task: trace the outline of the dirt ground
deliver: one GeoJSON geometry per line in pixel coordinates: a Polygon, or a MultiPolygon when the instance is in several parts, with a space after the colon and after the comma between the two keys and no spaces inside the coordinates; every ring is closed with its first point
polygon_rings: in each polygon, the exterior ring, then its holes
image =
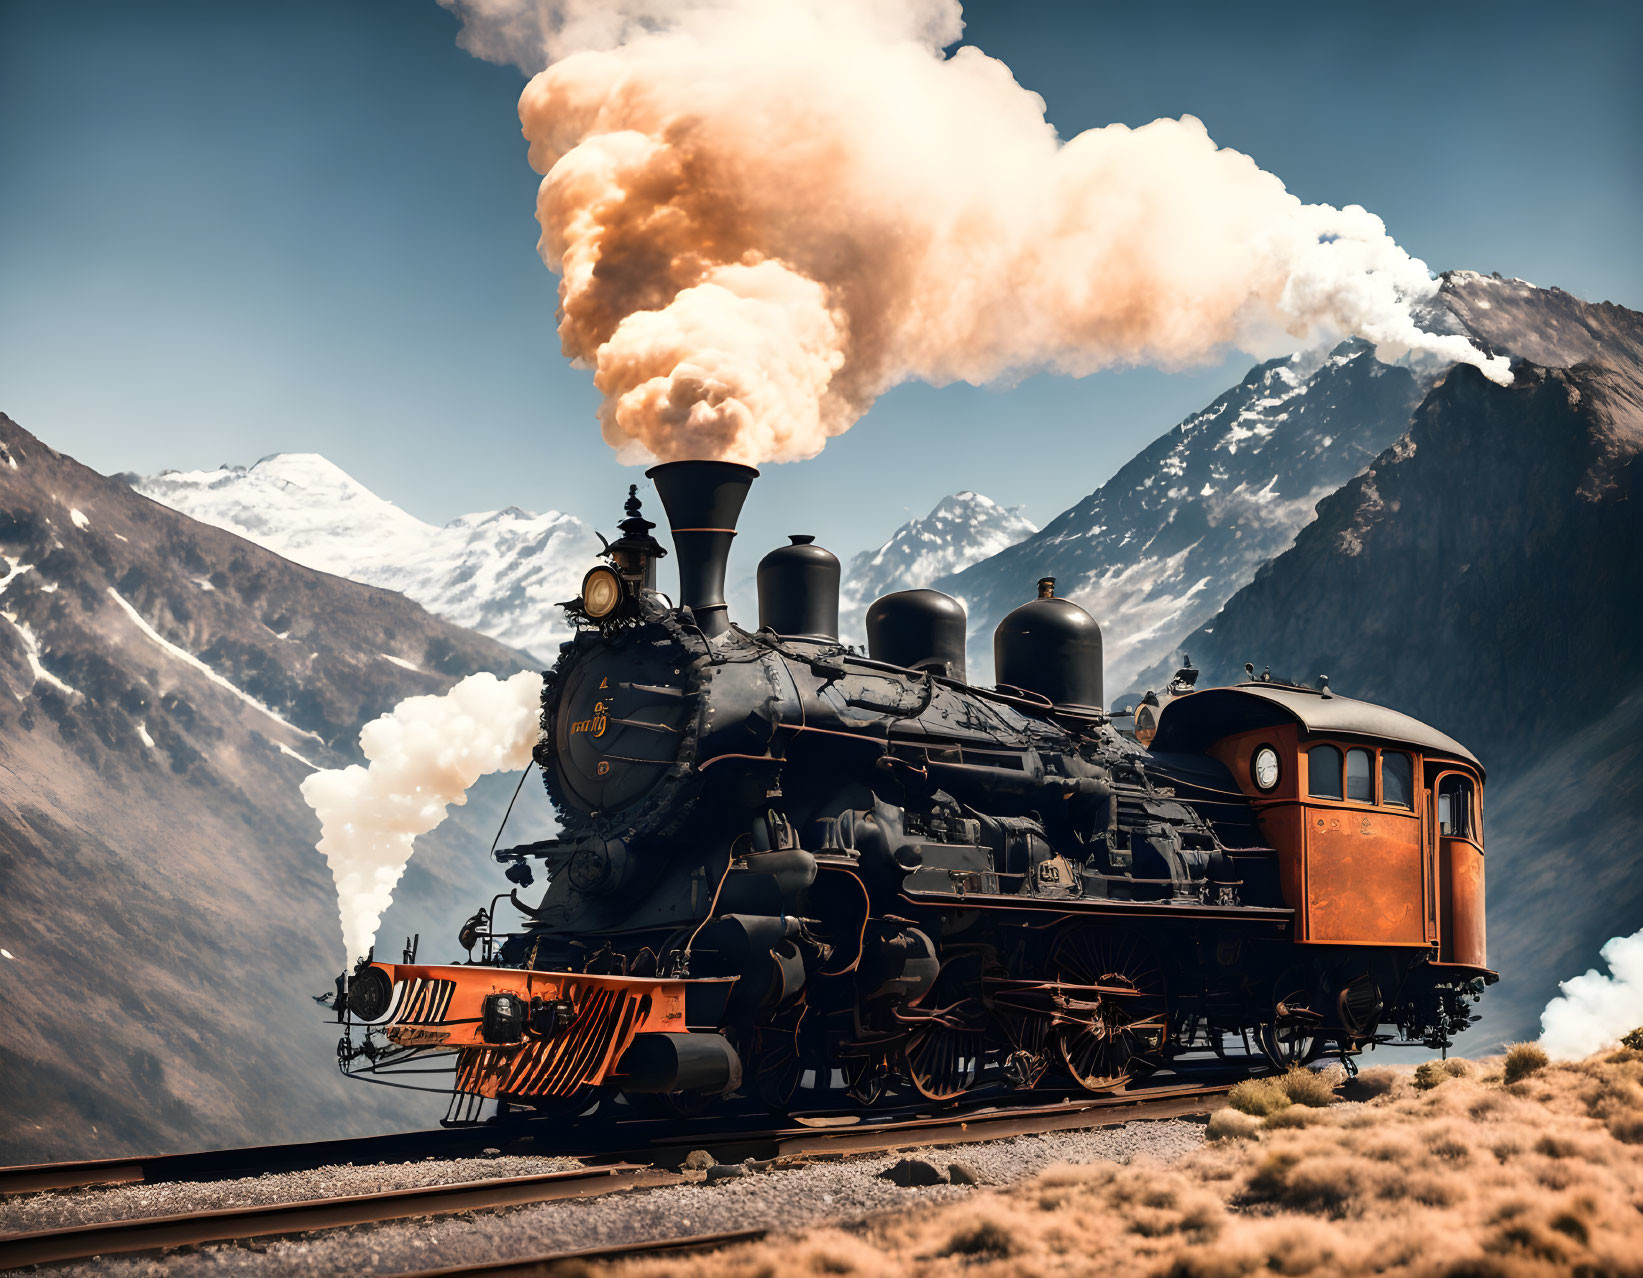
{"type": "Polygon", "coordinates": [[[1506,1060],[1433,1062],[1416,1071],[1377,1069],[1334,1091],[1303,1079],[1246,1088],[1210,1125],[1211,1140],[1201,1151],[1165,1165],[1142,1157],[1130,1163],[1051,1167],[1030,1180],[850,1228],[817,1228],[702,1257],[661,1257],[597,1269],[561,1265],[555,1273],[594,1272],[629,1278],[758,1278],[789,1274],[1005,1277],[1095,1273],[1157,1275],[1166,1278],[1239,1278],[1250,1274],[1441,1275],[1451,1278],[1643,1275],[1643,1052],[1623,1049],[1576,1063],[1542,1066],[1521,1048],[1507,1082],[1506,1060]]]}

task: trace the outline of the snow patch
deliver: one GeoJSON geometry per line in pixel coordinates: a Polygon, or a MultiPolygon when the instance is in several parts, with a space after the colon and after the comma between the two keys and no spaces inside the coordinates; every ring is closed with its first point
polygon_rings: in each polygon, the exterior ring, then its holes
{"type": "Polygon", "coordinates": [[[19,562],[13,566],[6,557],[0,556],[0,563],[8,564],[8,569],[4,577],[0,577],[0,596],[4,594],[14,580],[26,573],[33,570],[34,565],[19,562]]]}
{"type": "Polygon", "coordinates": [[[77,508],[71,508],[70,513],[70,517],[75,526],[83,531],[89,528],[90,522],[87,516],[77,508]]]}
{"type": "Polygon", "coordinates": [[[138,736],[145,746],[152,750],[156,748],[156,743],[146,728],[146,721],[140,721],[135,725],[138,736]]]}
{"type": "MultiPolygon", "coordinates": [[[[31,687],[42,680],[66,695],[79,695],[78,691],[45,668],[42,661],[43,650],[31,627],[9,610],[0,610],[0,617],[10,624],[18,636],[32,676],[31,687]]],[[[34,569],[34,564],[14,563],[0,555],[0,564],[6,567],[5,575],[0,578],[0,596],[4,595],[14,581],[34,569]]]]}
{"type": "Polygon", "coordinates": [[[297,760],[316,772],[323,770],[320,765],[316,764],[304,756],[282,743],[276,743],[279,752],[297,760]]]}
{"type": "Polygon", "coordinates": [[[114,587],[108,587],[106,591],[143,634],[168,654],[197,672],[250,707],[265,715],[289,730],[322,742],[316,734],[296,727],[272,709],[246,693],[195,656],[161,636],[128,601],[123,598],[114,587]]]}
{"type": "Polygon", "coordinates": [[[4,618],[18,634],[33,678],[33,683],[43,681],[66,695],[79,695],[78,690],[62,680],[45,668],[42,662],[43,650],[31,628],[9,611],[0,611],[0,618],[4,618]]]}
{"type": "Polygon", "coordinates": [[[381,658],[405,670],[420,674],[428,673],[410,662],[390,654],[380,653],[381,658]]]}

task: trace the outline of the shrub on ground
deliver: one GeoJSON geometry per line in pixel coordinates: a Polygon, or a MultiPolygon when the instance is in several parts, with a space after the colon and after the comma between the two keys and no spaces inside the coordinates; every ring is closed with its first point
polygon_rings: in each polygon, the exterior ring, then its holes
{"type": "Polygon", "coordinates": [[[1398,1088],[1404,1077],[1398,1069],[1386,1066],[1378,1066],[1365,1069],[1342,1085],[1342,1092],[1347,1100],[1363,1102],[1389,1095],[1398,1088]]]}
{"type": "Polygon", "coordinates": [[[1287,1098],[1295,1104],[1314,1107],[1323,1107],[1332,1104],[1336,1099],[1333,1086],[1329,1078],[1322,1074],[1302,1067],[1296,1067],[1289,1070],[1278,1082],[1287,1098]]]}
{"type": "Polygon", "coordinates": [[[1230,1107],[1215,1111],[1207,1124],[1206,1135],[1210,1141],[1234,1139],[1249,1139],[1262,1128],[1262,1120],[1255,1115],[1230,1107]]]}
{"type": "Polygon", "coordinates": [[[1235,1108],[1245,1113],[1263,1117],[1288,1107],[1292,1103],[1284,1088],[1280,1079],[1260,1078],[1245,1080],[1235,1085],[1229,1093],[1229,1103],[1235,1108]]]}
{"type": "Polygon", "coordinates": [[[1548,1064],[1549,1058],[1545,1050],[1535,1043],[1524,1042],[1512,1045],[1507,1051],[1502,1080],[1508,1085],[1515,1083],[1539,1071],[1548,1064]]]}
{"type": "Polygon", "coordinates": [[[1452,1076],[1446,1068],[1445,1062],[1438,1060],[1429,1060],[1420,1064],[1414,1072],[1413,1081],[1416,1088],[1424,1091],[1436,1088],[1452,1076]]]}
{"type": "Polygon", "coordinates": [[[1302,1128],[1323,1120],[1325,1116],[1320,1108],[1300,1103],[1293,1103],[1288,1107],[1272,1115],[1264,1121],[1264,1129],[1271,1130],[1302,1128]]]}

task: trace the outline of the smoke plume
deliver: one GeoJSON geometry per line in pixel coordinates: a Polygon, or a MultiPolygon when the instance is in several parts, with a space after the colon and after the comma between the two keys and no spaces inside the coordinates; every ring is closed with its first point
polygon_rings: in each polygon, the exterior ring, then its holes
{"type": "Polygon", "coordinates": [[[1563,994],[1552,1000],[1542,1013],[1542,1044],[1552,1056],[1577,1060],[1617,1043],[1624,1034],[1643,1026],[1643,930],[1629,936],[1610,939],[1599,952],[1612,974],[1607,976],[1594,969],[1559,984],[1563,994]]]}
{"type": "Polygon", "coordinates": [[[460,43],[478,56],[535,71],[519,102],[531,163],[543,176],[537,204],[542,259],[561,276],[559,333],[565,355],[594,369],[604,435],[625,462],[705,456],[754,463],[811,457],[901,381],[989,383],[1047,369],[1077,375],[1116,365],[1186,366],[1237,348],[1261,358],[1357,333],[1389,360],[1414,353],[1477,364],[1494,380],[1509,381],[1506,359],[1487,358],[1463,337],[1424,332],[1410,312],[1437,292],[1426,266],[1403,251],[1366,209],[1304,204],[1246,155],[1217,146],[1197,118],[1161,119],[1137,129],[1115,124],[1059,139],[1038,95],[1016,83],[1008,67],[971,46],[944,55],[964,26],[957,0],[440,0],[464,20],[460,43]]]}
{"type": "Polygon", "coordinates": [[[416,836],[434,830],[444,819],[450,804],[464,805],[468,788],[482,775],[525,767],[539,734],[541,675],[524,671],[505,681],[485,672],[463,679],[443,695],[412,696],[362,729],[359,744],[370,765],[315,772],[301,784],[302,796],[320,818],[323,833],[317,849],[326,856],[336,885],[343,935],[350,965],[370,950],[382,915],[409,860],[416,836]]]}

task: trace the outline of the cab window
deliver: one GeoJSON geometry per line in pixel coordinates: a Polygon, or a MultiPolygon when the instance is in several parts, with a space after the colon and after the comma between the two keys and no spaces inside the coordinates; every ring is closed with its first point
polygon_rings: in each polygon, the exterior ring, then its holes
{"type": "Polygon", "coordinates": [[[1472,783],[1467,779],[1457,775],[1448,775],[1440,782],[1437,801],[1439,826],[1442,834],[1447,837],[1469,837],[1472,832],[1472,783]]]}
{"type": "Polygon", "coordinates": [[[1342,777],[1342,754],[1337,747],[1330,745],[1316,745],[1308,750],[1308,785],[1310,797],[1339,800],[1343,798],[1342,777]]]}
{"type": "Polygon", "coordinates": [[[1348,750],[1346,756],[1346,797],[1352,801],[1372,804],[1374,799],[1373,754],[1368,749],[1354,748],[1348,750]]]}
{"type": "Polygon", "coordinates": [[[1383,751],[1382,756],[1382,801],[1384,805],[1413,810],[1413,769],[1411,755],[1395,751],[1383,751]]]}

